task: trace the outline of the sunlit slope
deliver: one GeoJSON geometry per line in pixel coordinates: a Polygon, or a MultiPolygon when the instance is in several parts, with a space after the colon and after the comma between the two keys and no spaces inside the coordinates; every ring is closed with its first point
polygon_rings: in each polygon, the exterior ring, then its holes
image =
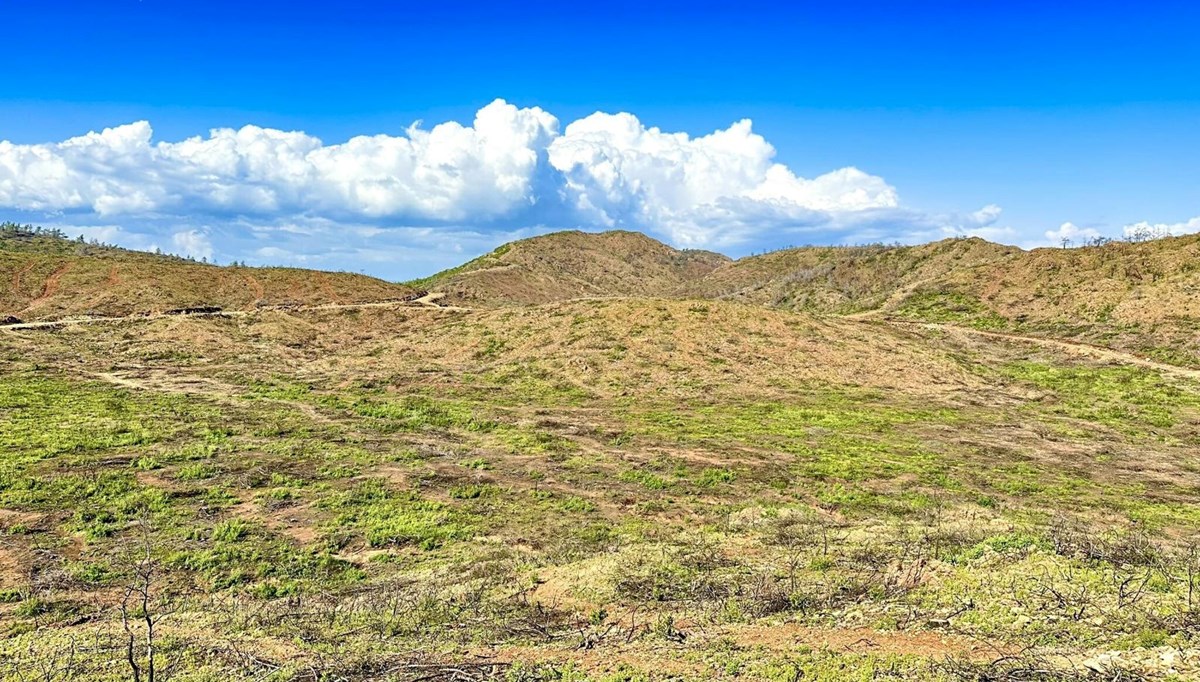
{"type": "Polygon", "coordinates": [[[187,307],[219,307],[225,309],[249,309],[259,305],[369,302],[407,296],[413,289],[362,275],[279,268],[220,267],[172,257],[91,245],[49,237],[27,237],[0,232],[0,317],[11,316],[26,320],[52,319],[81,314],[112,316],[158,312],[187,307]]]}
{"type": "MultiPolygon", "coordinates": [[[[161,656],[197,680],[285,668],[353,679],[363,671],[422,665],[419,677],[487,662],[535,672],[543,679],[904,679],[947,682],[996,678],[995,671],[1048,670],[1065,681],[1083,660],[1114,660],[1135,679],[1192,679],[1198,655],[1191,608],[1200,434],[1198,373],[1064,341],[1017,339],[958,325],[930,326],[774,309],[728,301],[621,297],[518,306],[271,309],[236,317],[138,317],[112,324],[0,330],[0,676],[12,680],[86,641],[122,642],[121,596],[146,543],[156,567],[161,656]],[[266,664],[212,654],[214,642],[245,642],[266,664]],[[1177,676],[1154,675],[1167,654],[1177,657],[1177,676]]],[[[113,644],[77,661],[83,679],[123,670],[125,649],[113,644]]]]}
{"type": "Polygon", "coordinates": [[[700,278],[729,259],[719,254],[704,251],[678,250],[637,232],[612,231],[603,233],[564,232],[513,242],[466,264],[411,284],[419,287],[446,292],[452,299],[469,304],[494,306],[541,303],[587,297],[624,296],[663,296],[671,294],[683,284],[700,278]]]}
{"type": "Polygon", "coordinates": [[[820,314],[879,315],[902,320],[922,321],[1081,340],[1138,352],[1155,358],[1193,366],[1200,361],[1197,333],[1200,328],[1200,235],[1133,243],[1117,242],[1079,248],[1046,248],[1027,251],[974,239],[957,239],[910,247],[817,247],[786,250],[735,261],[678,290],[681,295],[719,298],[820,314]]]}

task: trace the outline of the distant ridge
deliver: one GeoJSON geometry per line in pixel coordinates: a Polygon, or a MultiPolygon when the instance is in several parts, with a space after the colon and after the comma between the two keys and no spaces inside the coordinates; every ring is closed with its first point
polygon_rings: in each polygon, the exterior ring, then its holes
{"type": "Polygon", "coordinates": [[[45,321],[72,315],[127,315],[201,305],[244,310],[263,305],[358,303],[393,300],[433,290],[447,304],[483,308],[536,305],[587,298],[660,298],[715,299],[819,315],[889,318],[1015,332],[1096,343],[1179,365],[1200,366],[1200,235],[1027,251],[974,238],[958,238],[914,246],[800,247],[734,260],[713,252],[676,249],[638,232],[560,232],[509,243],[458,267],[412,282],[398,285],[362,275],[284,268],[217,267],[178,258],[81,243],[50,234],[0,231],[0,317],[45,321]]]}
{"type": "Polygon", "coordinates": [[[250,309],[260,305],[310,305],[324,303],[364,303],[405,297],[414,293],[412,288],[357,274],[322,272],[290,268],[268,268],[209,265],[177,257],[134,251],[66,239],[55,233],[38,233],[7,224],[0,231],[0,318],[11,317],[23,320],[43,320],[82,315],[121,316],[142,313],[156,313],[178,308],[213,307],[228,309],[250,309]]]}
{"type": "Polygon", "coordinates": [[[1197,365],[1200,358],[1200,234],[1135,242],[1111,242],[1075,248],[1041,248],[1028,251],[975,238],[955,238],[914,246],[878,245],[792,248],[735,260],[706,251],[680,251],[637,232],[564,232],[513,242],[480,258],[411,285],[445,291],[451,299],[471,305],[498,306],[536,304],[590,297],[639,297],[717,299],[821,315],[894,318],[1081,340],[1119,348],[1176,364],[1197,365]]]}

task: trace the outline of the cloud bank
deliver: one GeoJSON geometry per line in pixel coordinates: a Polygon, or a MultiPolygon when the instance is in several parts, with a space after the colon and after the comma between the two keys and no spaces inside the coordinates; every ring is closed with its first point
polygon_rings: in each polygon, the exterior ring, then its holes
{"type": "Polygon", "coordinates": [[[994,206],[955,215],[929,214],[903,205],[895,188],[879,177],[850,166],[805,179],[775,160],[776,149],[744,120],[699,138],[647,126],[631,113],[597,113],[561,126],[559,119],[539,108],[520,108],[498,99],[479,110],[470,126],[448,121],[426,129],[418,122],[399,135],[360,136],[332,145],[308,134],[251,126],[213,129],[208,135],[175,142],[155,141],[150,123],[141,121],[48,144],[0,143],[0,207],[64,225],[141,230],[138,244],[152,242],[200,257],[223,253],[288,254],[288,234],[327,240],[340,233],[364,240],[386,233],[437,242],[447,235],[466,235],[452,249],[525,233],[570,228],[643,230],[684,247],[749,249],[759,244],[876,239],[910,241],[954,234],[996,233],[999,209],[994,206]],[[246,239],[261,241],[251,249],[220,244],[246,239]]]}
{"type": "Polygon", "coordinates": [[[427,131],[412,126],[405,136],[356,137],[343,144],[327,145],[307,134],[246,126],[240,129],[213,129],[207,138],[196,137],[177,142],[153,142],[150,123],[143,121],[91,133],[54,144],[18,145],[0,141],[0,205],[26,210],[91,212],[100,217],[154,213],[355,216],[365,218],[390,217],[423,221],[487,220],[509,212],[529,199],[539,153],[555,134],[557,120],[539,109],[519,109],[499,101],[480,110],[472,128],[446,122],[427,131]]]}

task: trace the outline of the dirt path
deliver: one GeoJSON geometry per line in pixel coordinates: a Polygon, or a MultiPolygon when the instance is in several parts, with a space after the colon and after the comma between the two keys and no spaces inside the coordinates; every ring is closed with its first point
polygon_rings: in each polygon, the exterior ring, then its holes
{"type": "MultiPolygon", "coordinates": [[[[153,391],[205,396],[223,402],[229,402],[237,398],[243,392],[244,388],[231,384],[227,384],[210,378],[176,373],[165,370],[155,370],[135,369],[122,372],[100,372],[92,373],[93,377],[120,387],[141,391],[153,391]]],[[[263,402],[283,405],[301,411],[312,421],[322,423],[331,423],[335,421],[310,404],[305,402],[273,398],[259,398],[263,402]]]]}
{"type": "Polygon", "coordinates": [[[478,274],[491,272],[512,270],[522,267],[520,263],[508,263],[506,264],[486,267],[459,273],[458,276],[464,277],[477,275],[478,274]]]}
{"type": "Polygon", "coordinates": [[[14,293],[19,293],[22,281],[22,277],[34,268],[38,264],[35,262],[31,262],[26,265],[14,273],[12,283],[14,293]]]}
{"type": "Polygon", "coordinates": [[[412,303],[421,305],[430,308],[436,308],[445,310],[464,311],[468,311],[472,308],[444,305],[437,302],[447,297],[444,292],[430,292],[422,296],[413,300],[412,303]]]}
{"type": "Polygon", "coordinates": [[[96,373],[93,376],[107,382],[119,386],[139,390],[146,388],[144,384],[136,380],[122,376],[116,373],[107,372],[105,373],[96,373]]]}
{"type": "Polygon", "coordinates": [[[1031,344],[1105,361],[1134,365],[1193,380],[1200,380],[1200,371],[1160,362],[1136,354],[1086,342],[985,330],[943,323],[898,320],[885,317],[893,305],[900,302],[931,279],[917,281],[895,292],[878,308],[842,316],[842,319],[859,320],[878,318],[890,325],[937,329],[962,335],[970,335],[1031,344]]]}
{"type": "Polygon", "coordinates": [[[178,373],[170,370],[135,367],[120,371],[96,372],[90,375],[106,382],[129,389],[192,394],[222,398],[233,397],[243,390],[241,387],[210,378],[178,373]]]}
{"type": "Polygon", "coordinates": [[[984,330],[941,323],[915,322],[905,322],[887,319],[886,323],[897,326],[939,330],[961,335],[967,335],[1030,344],[1104,361],[1137,366],[1155,370],[1162,373],[1192,380],[1200,381],[1200,370],[1186,368],[1157,361],[1135,354],[1085,342],[1046,337],[1032,336],[984,330]]]}
{"type": "Polygon", "coordinates": [[[50,298],[57,292],[61,277],[73,267],[73,263],[68,262],[57,268],[49,275],[43,287],[43,290],[40,295],[29,303],[24,310],[30,310],[50,298]]]}
{"type": "Polygon", "coordinates": [[[95,324],[116,324],[146,321],[169,318],[192,317],[242,317],[251,313],[245,311],[223,311],[210,313],[191,313],[175,315],[158,314],[146,315],[135,315],[124,317],[100,317],[70,318],[31,322],[25,322],[0,326],[0,331],[13,331],[60,328],[69,326],[95,324]]]}
{"type": "Polygon", "coordinates": [[[437,301],[445,297],[445,294],[441,292],[429,292],[422,296],[413,300],[413,303],[424,305],[436,305],[437,301]]]}
{"type": "Polygon", "coordinates": [[[93,317],[25,322],[0,326],[0,331],[13,331],[60,328],[68,326],[92,324],[116,324],[140,322],[170,318],[198,318],[207,317],[230,318],[244,317],[270,311],[298,312],[309,311],[328,311],[374,309],[400,309],[429,311],[470,312],[471,308],[438,305],[426,297],[413,301],[386,301],[369,303],[349,304],[332,303],[303,306],[264,306],[252,311],[237,310],[172,314],[138,314],[122,317],[93,317]]]}
{"type": "Polygon", "coordinates": [[[877,317],[888,313],[923,286],[936,280],[936,277],[927,277],[908,284],[889,295],[879,307],[842,316],[848,319],[861,319],[877,317]]]}

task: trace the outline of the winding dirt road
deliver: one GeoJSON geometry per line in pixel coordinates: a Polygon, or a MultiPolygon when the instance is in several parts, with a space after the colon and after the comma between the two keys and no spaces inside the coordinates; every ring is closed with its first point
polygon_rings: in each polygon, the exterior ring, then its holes
{"type": "Polygon", "coordinates": [[[419,299],[408,301],[391,301],[351,304],[332,303],[302,306],[266,306],[253,310],[214,311],[210,312],[136,314],[128,316],[110,317],[87,317],[25,322],[4,325],[0,325],[0,331],[12,331],[61,328],[69,326],[95,324],[115,324],[132,323],[171,318],[199,318],[203,317],[234,318],[251,316],[262,312],[279,311],[285,312],[354,310],[384,308],[432,311],[465,312],[473,309],[464,307],[440,305],[435,302],[441,295],[429,294],[419,299]]]}
{"type": "MultiPolygon", "coordinates": [[[[972,336],[1039,346],[1097,360],[1142,367],[1170,375],[1200,382],[1200,370],[1182,367],[1161,362],[1136,354],[1085,342],[1049,337],[1033,336],[986,330],[943,323],[898,320],[878,317],[877,311],[869,311],[876,314],[857,314],[845,316],[841,319],[861,321],[867,324],[886,324],[894,326],[935,330],[962,336],[972,336]]],[[[98,324],[124,324],[169,318],[192,317],[240,318],[271,311],[324,311],[402,308],[412,310],[458,312],[470,312],[471,308],[438,304],[445,294],[438,292],[431,292],[417,299],[353,304],[333,303],[302,306],[266,306],[253,310],[239,310],[169,314],[165,313],[139,314],[121,317],[89,317],[15,323],[0,326],[0,331],[51,329],[77,325],[98,324]]]]}
{"type": "Polygon", "coordinates": [[[1085,342],[1046,337],[1031,336],[971,328],[943,323],[911,322],[892,320],[882,320],[887,324],[904,327],[913,327],[943,331],[954,334],[974,336],[1035,345],[1103,361],[1139,366],[1179,377],[1200,381],[1200,370],[1186,368],[1157,361],[1135,354],[1085,342]]]}

